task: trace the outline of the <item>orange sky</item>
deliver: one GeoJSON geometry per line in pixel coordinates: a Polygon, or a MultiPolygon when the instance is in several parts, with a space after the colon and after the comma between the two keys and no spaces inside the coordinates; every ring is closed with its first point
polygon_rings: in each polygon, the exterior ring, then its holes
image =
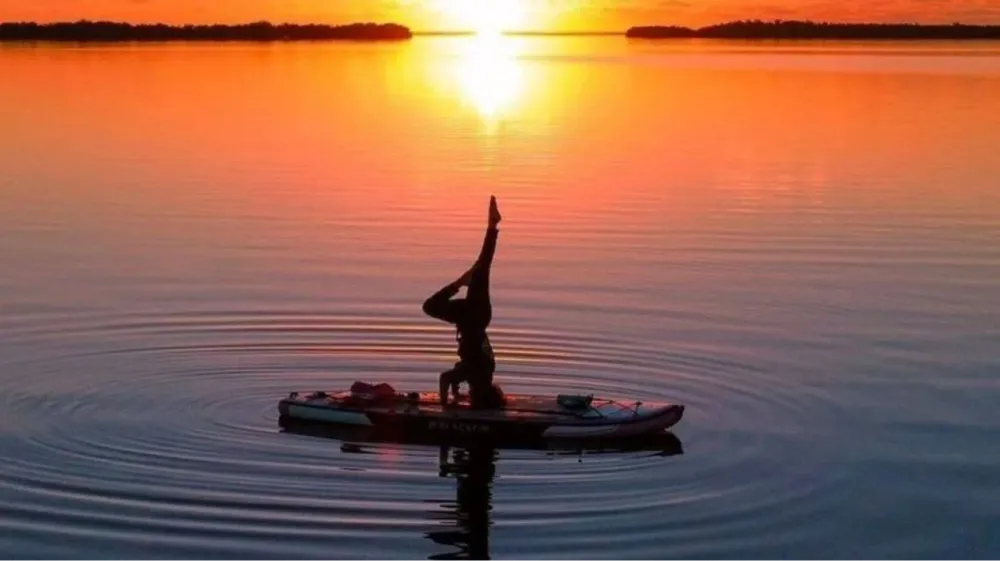
{"type": "Polygon", "coordinates": [[[930,23],[1000,23],[1000,0],[185,0],[0,0],[0,21],[25,20],[41,21],[86,19],[107,19],[140,22],[161,21],[169,23],[239,22],[264,19],[276,21],[341,23],[362,20],[399,22],[418,30],[446,30],[467,28],[476,20],[504,20],[505,28],[551,30],[620,30],[635,24],[665,23],[697,26],[734,19],[749,18],[819,19],[843,21],[914,21],[930,23]]]}

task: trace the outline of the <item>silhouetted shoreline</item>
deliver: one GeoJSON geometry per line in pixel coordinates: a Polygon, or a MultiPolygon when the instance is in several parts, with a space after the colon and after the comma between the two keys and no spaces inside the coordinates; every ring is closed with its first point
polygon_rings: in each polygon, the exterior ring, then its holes
{"type": "Polygon", "coordinates": [[[189,25],[175,26],[163,24],[135,24],[100,21],[80,21],[43,24],[29,22],[0,23],[0,41],[58,41],[91,42],[158,41],[277,41],[314,40],[362,40],[371,41],[404,40],[412,38],[412,30],[397,24],[354,23],[345,25],[297,24],[276,24],[261,22],[233,25],[189,25]]]}
{"type": "Polygon", "coordinates": [[[924,40],[933,39],[966,40],[1000,39],[1000,25],[972,25],[962,24],[940,25],[904,24],[857,24],[775,20],[777,21],[743,20],[694,29],[680,26],[638,26],[629,28],[626,32],[626,37],[648,39],[700,38],[727,39],[818,39],[841,40],[924,40]]]}
{"type": "MultiPolygon", "coordinates": [[[[387,41],[409,40],[415,36],[457,36],[476,35],[470,31],[432,31],[414,32],[402,25],[391,23],[354,23],[342,25],[310,24],[276,24],[265,22],[229,25],[221,24],[196,25],[136,24],[118,22],[81,20],[83,21],[50,23],[20,22],[0,23],[0,41],[128,42],[135,41],[311,41],[334,40],[387,41]]],[[[965,24],[937,25],[890,23],[839,23],[775,20],[742,20],[698,28],[664,25],[634,26],[625,31],[625,37],[644,39],[708,38],[715,39],[757,39],[894,40],[1000,40],[1000,25],[977,25],[965,24]]],[[[504,33],[513,36],[571,36],[622,35],[613,31],[532,31],[527,30],[504,33]]]]}

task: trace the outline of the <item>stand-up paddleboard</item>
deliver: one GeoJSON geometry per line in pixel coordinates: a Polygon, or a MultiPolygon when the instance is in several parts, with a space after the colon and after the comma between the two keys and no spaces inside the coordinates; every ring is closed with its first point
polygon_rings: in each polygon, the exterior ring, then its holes
{"type": "Polygon", "coordinates": [[[283,433],[339,441],[344,452],[365,452],[364,445],[393,444],[456,447],[467,449],[494,448],[536,450],[543,450],[552,455],[597,455],[636,452],[648,452],[653,455],[666,457],[684,454],[683,444],[673,432],[667,430],[629,437],[611,439],[605,438],[586,439],[582,438],[566,439],[519,439],[509,440],[483,439],[474,435],[454,434],[435,434],[406,432],[370,427],[306,421],[283,416],[278,421],[283,433]]]}
{"type": "Polygon", "coordinates": [[[684,414],[684,405],[658,402],[626,401],[571,395],[553,396],[508,394],[506,406],[500,409],[472,409],[466,398],[446,406],[440,405],[437,393],[397,393],[379,396],[349,391],[330,392],[314,391],[310,392],[294,392],[279,402],[278,409],[282,419],[372,428],[400,433],[434,435],[462,435],[503,440],[612,439],[632,437],[663,431],[679,422],[684,414]]]}

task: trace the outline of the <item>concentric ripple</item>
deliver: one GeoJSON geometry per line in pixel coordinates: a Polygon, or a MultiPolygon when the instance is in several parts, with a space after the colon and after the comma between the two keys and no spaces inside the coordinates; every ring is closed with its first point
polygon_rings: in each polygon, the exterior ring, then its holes
{"type": "Polygon", "coordinates": [[[657,44],[620,38],[521,38],[510,56],[465,59],[465,38],[421,37],[405,45],[23,46],[0,51],[0,288],[0,556],[15,558],[918,558],[996,557],[1000,551],[998,473],[1000,213],[1000,88],[996,49],[984,46],[795,48],[657,44]],[[291,390],[344,388],[356,380],[389,382],[401,389],[430,389],[455,359],[454,333],[420,314],[420,301],[474,259],[490,193],[499,198],[505,218],[492,279],[497,380],[509,392],[574,392],[684,403],[686,416],[660,445],[603,450],[450,448],[323,437],[278,427],[276,401],[291,390]],[[497,85],[511,97],[495,104],[497,85]]]}
{"type": "Polygon", "coordinates": [[[252,314],[208,311],[174,315],[68,318],[51,331],[35,327],[15,333],[26,349],[52,339],[77,352],[5,365],[14,375],[1,394],[6,415],[18,424],[7,440],[8,460],[0,471],[0,526],[16,537],[12,546],[44,543],[43,555],[59,555],[111,543],[110,555],[164,555],[361,557],[376,539],[387,556],[448,554],[440,539],[461,551],[490,535],[493,553],[576,551],[583,555],[653,555],[665,530],[676,548],[686,543],[747,547],[748,524],[782,528],[794,535],[796,516],[822,507],[815,495],[836,482],[836,474],[808,478],[793,466],[770,465],[763,442],[738,423],[752,417],[764,424],[785,425],[807,408],[815,415],[831,415],[829,405],[817,399],[803,403],[800,389],[779,385],[769,374],[716,355],[711,358],[695,349],[643,348],[629,339],[498,327],[493,335],[501,364],[497,377],[509,392],[584,391],[602,395],[669,400],[689,404],[690,417],[677,430],[687,455],[662,455],[655,451],[446,451],[414,445],[337,441],[281,432],[277,425],[276,400],[294,388],[344,388],[356,379],[388,381],[402,388],[429,388],[453,358],[451,333],[412,318],[339,316],[333,313],[256,312],[252,314]],[[587,535],[596,524],[615,537],[590,544],[587,535]],[[488,526],[468,526],[478,516],[490,519],[488,526]],[[754,474],[733,482],[732,472],[754,474]],[[735,506],[719,510],[719,501],[735,506]],[[47,539],[57,533],[69,540],[47,539]]]}

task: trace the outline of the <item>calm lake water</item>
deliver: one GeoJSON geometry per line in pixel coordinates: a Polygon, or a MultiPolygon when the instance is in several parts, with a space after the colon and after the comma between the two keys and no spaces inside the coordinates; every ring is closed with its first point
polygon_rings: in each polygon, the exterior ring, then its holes
{"type": "Polygon", "coordinates": [[[173,558],[786,558],[976,558],[1000,556],[1000,44],[752,45],[699,42],[649,43],[607,38],[513,39],[423,38],[397,45],[2,46],[0,50],[0,553],[4,557],[173,558]],[[684,453],[443,450],[422,446],[345,442],[280,431],[275,403],[292,389],[342,389],[355,380],[387,381],[402,389],[430,389],[454,360],[453,332],[421,315],[422,299],[466,270],[479,251],[490,193],[497,195],[505,216],[493,276],[497,379],[508,392],[578,392],[684,402],[688,413],[675,429],[684,453]]]}

